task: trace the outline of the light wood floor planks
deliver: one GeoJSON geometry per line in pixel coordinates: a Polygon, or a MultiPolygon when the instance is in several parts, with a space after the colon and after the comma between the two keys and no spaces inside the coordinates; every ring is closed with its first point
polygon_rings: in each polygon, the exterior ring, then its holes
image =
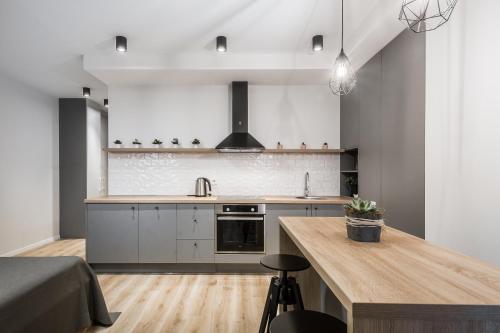
{"type": "MultiPolygon", "coordinates": [[[[179,332],[193,333],[197,332],[216,333],[257,332],[270,278],[269,275],[190,274],[106,274],[98,276],[109,310],[113,312],[122,312],[121,316],[111,328],[92,327],[85,332],[150,332],[154,333],[167,332],[172,333],[179,332]]],[[[85,240],[60,240],[43,247],[26,252],[22,256],[85,256],[85,240]]]]}

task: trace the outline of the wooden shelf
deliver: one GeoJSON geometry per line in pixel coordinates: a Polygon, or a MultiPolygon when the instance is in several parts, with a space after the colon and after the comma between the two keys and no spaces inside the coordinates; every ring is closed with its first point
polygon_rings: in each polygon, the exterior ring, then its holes
{"type": "MultiPolygon", "coordinates": [[[[217,149],[211,148],[105,148],[102,150],[111,153],[186,153],[199,154],[218,153],[217,149]]],[[[266,149],[261,153],[288,154],[340,154],[345,151],[342,149],[266,149]]]]}

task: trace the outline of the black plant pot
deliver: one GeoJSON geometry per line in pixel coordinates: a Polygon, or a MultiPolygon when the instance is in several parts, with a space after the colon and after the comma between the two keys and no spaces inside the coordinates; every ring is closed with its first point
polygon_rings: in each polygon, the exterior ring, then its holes
{"type": "Polygon", "coordinates": [[[355,226],[347,223],[347,234],[349,239],[360,242],[380,242],[381,226],[355,226]]]}

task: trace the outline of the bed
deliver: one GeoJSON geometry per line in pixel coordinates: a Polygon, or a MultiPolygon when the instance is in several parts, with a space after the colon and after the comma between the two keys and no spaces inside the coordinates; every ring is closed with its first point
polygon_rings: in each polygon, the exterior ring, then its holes
{"type": "Polygon", "coordinates": [[[116,313],[109,314],[96,275],[84,260],[78,257],[1,257],[0,262],[0,332],[55,332],[76,332],[92,325],[110,326],[120,314],[116,313]]]}

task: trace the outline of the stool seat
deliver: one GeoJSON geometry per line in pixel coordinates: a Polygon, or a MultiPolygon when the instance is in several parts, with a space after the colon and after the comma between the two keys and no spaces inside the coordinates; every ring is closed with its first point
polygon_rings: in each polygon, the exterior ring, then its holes
{"type": "Polygon", "coordinates": [[[320,312],[305,310],[299,311],[284,312],[272,320],[270,324],[270,333],[302,333],[306,332],[323,333],[342,333],[347,332],[347,325],[340,320],[326,314],[320,312]]]}
{"type": "Polygon", "coordinates": [[[293,255],[285,254],[275,254],[269,255],[263,257],[260,262],[264,267],[274,270],[279,271],[301,271],[309,268],[310,264],[307,259],[302,257],[293,255]]]}

